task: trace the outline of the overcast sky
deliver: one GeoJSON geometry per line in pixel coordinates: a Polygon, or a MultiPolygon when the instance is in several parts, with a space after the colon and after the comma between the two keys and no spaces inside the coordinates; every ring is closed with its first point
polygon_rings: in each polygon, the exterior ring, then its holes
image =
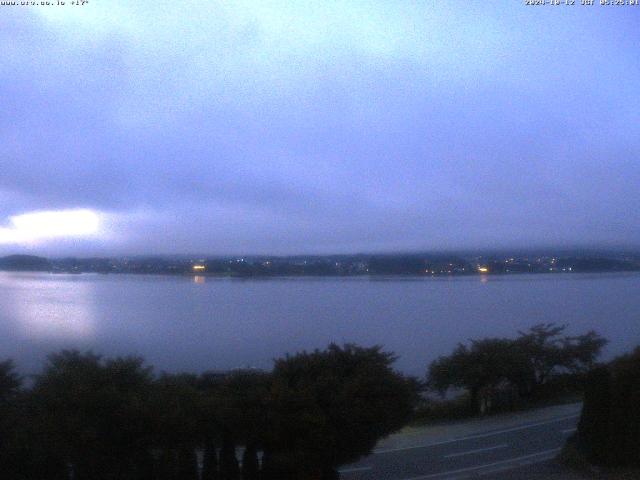
{"type": "Polygon", "coordinates": [[[0,253],[28,252],[52,255],[199,253],[312,253],[548,246],[640,246],[640,7],[525,6],[523,1],[384,1],[380,2],[93,0],[83,7],[0,6],[0,253]]]}

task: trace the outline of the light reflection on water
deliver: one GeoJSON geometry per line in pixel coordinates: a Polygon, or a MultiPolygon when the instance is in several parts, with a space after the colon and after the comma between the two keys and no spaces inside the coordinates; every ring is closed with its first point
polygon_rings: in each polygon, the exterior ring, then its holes
{"type": "Polygon", "coordinates": [[[71,282],[43,281],[42,276],[37,274],[0,274],[0,287],[4,292],[2,305],[5,310],[5,315],[14,322],[15,328],[27,337],[42,341],[49,339],[66,339],[75,340],[90,339],[95,333],[94,290],[95,284],[88,282],[71,282]]]}
{"type": "Polygon", "coordinates": [[[406,278],[324,278],[226,279],[198,276],[19,274],[0,272],[0,360],[11,356],[25,371],[38,371],[46,354],[64,348],[91,349],[104,355],[141,355],[158,368],[171,371],[217,369],[252,366],[269,369],[274,358],[304,349],[324,348],[329,342],[379,345],[400,355],[396,367],[410,374],[423,375],[430,360],[450,352],[458,342],[489,336],[510,336],[539,322],[567,323],[571,335],[594,329],[610,340],[605,352],[608,357],[627,351],[640,343],[640,275],[581,275],[577,274],[406,278]]]}

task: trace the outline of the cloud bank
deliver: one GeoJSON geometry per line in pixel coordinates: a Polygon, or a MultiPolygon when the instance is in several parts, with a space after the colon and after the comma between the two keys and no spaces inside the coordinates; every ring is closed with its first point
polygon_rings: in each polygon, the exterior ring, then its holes
{"type": "Polygon", "coordinates": [[[0,253],[23,248],[56,254],[179,253],[291,253],[550,245],[640,245],[640,225],[636,219],[640,202],[639,59],[631,47],[640,10],[599,8],[533,9],[524,6],[425,2],[110,2],[95,1],[84,7],[2,7],[0,34],[5,53],[0,59],[0,226],[0,253]],[[96,234],[42,237],[38,243],[19,241],[12,218],[41,211],[93,211],[109,219],[96,234]]]}

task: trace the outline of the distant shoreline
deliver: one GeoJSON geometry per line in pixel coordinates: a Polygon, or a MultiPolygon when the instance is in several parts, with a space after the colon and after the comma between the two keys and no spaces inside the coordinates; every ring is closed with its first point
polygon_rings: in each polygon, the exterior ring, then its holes
{"type": "Polygon", "coordinates": [[[6,270],[0,269],[0,273],[39,274],[46,274],[54,276],[84,276],[88,275],[111,276],[160,277],[194,279],[200,278],[214,280],[314,280],[322,279],[335,280],[344,280],[348,279],[355,280],[390,281],[396,280],[409,281],[423,281],[437,279],[441,280],[451,278],[479,279],[536,276],[570,277],[601,276],[611,276],[640,274],[640,269],[636,270],[618,271],[613,270],[609,271],[567,272],[523,272],[471,274],[435,274],[431,275],[399,274],[323,275],[310,274],[292,275],[241,275],[206,273],[202,274],[190,273],[118,272],[77,272],[34,270],[6,270]]]}
{"type": "Polygon", "coordinates": [[[55,259],[26,255],[14,255],[0,258],[0,271],[33,271],[74,274],[86,273],[186,275],[200,277],[241,278],[315,277],[412,277],[489,276],[519,274],[612,273],[640,271],[640,254],[569,254],[562,255],[548,254],[530,255],[440,255],[430,254],[348,255],[277,257],[272,256],[195,258],[171,257],[127,257],[65,258],[55,259]]]}

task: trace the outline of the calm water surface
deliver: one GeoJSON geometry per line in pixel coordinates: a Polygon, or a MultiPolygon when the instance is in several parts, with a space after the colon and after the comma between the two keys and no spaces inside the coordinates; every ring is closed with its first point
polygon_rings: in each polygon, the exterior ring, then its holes
{"type": "Polygon", "coordinates": [[[128,354],[141,355],[162,371],[221,369],[250,366],[270,369],[273,358],[303,349],[323,348],[330,342],[354,342],[364,345],[381,344],[400,355],[396,367],[410,374],[423,374],[429,361],[450,351],[458,341],[485,336],[509,336],[538,322],[568,323],[570,333],[582,333],[593,328],[611,341],[605,353],[608,358],[640,344],[640,274],[604,275],[527,275],[412,279],[304,278],[253,280],[121,275],[69,275],[0,273],[0,358],[13,357],[23,372],[38,371],[46,354],[63,348],[91,349],[109,356],[128,354]]]}

